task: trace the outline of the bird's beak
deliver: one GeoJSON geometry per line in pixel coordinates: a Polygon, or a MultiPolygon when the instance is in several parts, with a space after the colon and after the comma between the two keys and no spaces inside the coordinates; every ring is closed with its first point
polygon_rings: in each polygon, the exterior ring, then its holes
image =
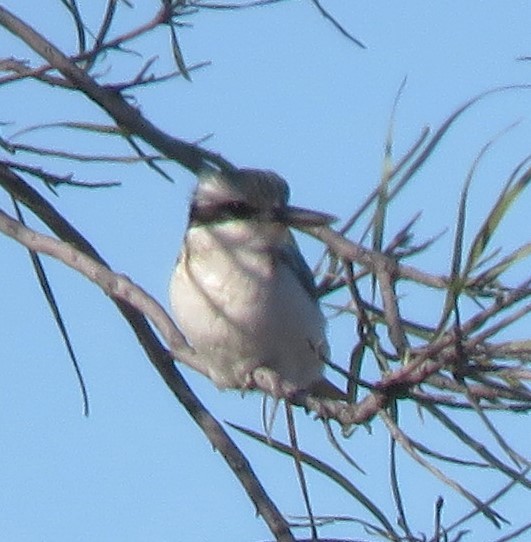
{"type": "Polygon", "coordinates": [[[288,206],[286,209],[286,222],[288,226],[295,227],[306,227],[327,226],[338,219],[334,216],[329,214],[316,211],[293,206],[288,206]]]}

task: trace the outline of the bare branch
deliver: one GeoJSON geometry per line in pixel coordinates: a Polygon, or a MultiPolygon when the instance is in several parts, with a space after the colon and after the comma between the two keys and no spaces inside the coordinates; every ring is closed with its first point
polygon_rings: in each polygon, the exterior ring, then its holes
{"type": "Polygon", "coordinates": [[[167,157],[175,160],[194,173],[198,173],[206,163],[211,163],[227,170],[233,170],[234,166],[217,154],[205,150],[200,147],[169,136],[155,126],[136,109],[127,103],[121,95],[97,84],[94,79],[72,61],[50,42],[23,21],[0,5],[0,24],[22,40],[45,59],[78,89],[108,113],[120,127],[140,137],[167,157]]]}
{"type": "Polygon", "coordinates": [[[173,322],[160,306],[140,289],[134,286],[127,278],[113,273],[95,250],[46,200],[7,169],[0,165],[0,184],[44,220],[53,231],[61,235],[66,243],[30,230],[0,211],[0,231],[13,236],[28,247],[65,258],[75,268],[83,269],[88,275],[101,282],[125,318],[132,327],[148,357],[169,388],[199,426],[213,445],[222,455],[239,480],[277,540],[294,542],[287,522],[265,491],[246,458],[217,421],[202,404],[189,387],[175,366],[172,358],[153,332],[143,315],[131,306],[131,302],[138,302],[156,317],[160,317],[159,325],[169,333],[173,344],[183,358],[189,359],[193,354],[173,322]],[[125,301],[115,296],[119,293],[125,297],[125,301]]]}

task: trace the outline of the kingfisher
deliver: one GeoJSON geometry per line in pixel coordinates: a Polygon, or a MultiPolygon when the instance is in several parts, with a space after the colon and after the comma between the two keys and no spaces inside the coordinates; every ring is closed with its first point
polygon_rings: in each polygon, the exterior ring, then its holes
{"type": "Polygon", "coordinates": [[[266,368],[294,390],[332,399],[344,398],[344,394],[323,376],[324,363],[329,358],[329,346],[326,335],[326,321],[320,307],[313,275],[298,247],[290,227],[328,225],[335,219],[330,215],[289,205],[289,187],[285,180],[272,171],[242,168],[227,172],[208,166],[200,172],[189,210],[189,220],[179,257],[171,278],[169,292],[171,309],[176,323],[196,353],[196,368],[213,381],[217,388],[247,390],[258,388],[255,378],[257,368],[266,368]]]}

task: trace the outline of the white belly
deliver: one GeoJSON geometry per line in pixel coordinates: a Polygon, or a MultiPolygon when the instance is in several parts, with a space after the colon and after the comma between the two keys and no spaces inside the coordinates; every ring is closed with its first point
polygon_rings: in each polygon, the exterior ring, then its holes
{"type": "Polygon", "coordinates": [[[197,257],[190,258],[184,252],[171,278],[170,291],[171,308],[177,324],[197,353],[199,368],[221,388],[243,388],[248,381],[248,376],[257,366],[265,366],[277,372],[282,378],[303,389],[320,378],[323,363],[322,358],[328,351],[324,329],[324,318],[316,302],[311,298],[288,266],[259,247],[234,247],[220,246],[217,238],[188,232],[187,243],[195,249],[201,249],[197,257]]]}

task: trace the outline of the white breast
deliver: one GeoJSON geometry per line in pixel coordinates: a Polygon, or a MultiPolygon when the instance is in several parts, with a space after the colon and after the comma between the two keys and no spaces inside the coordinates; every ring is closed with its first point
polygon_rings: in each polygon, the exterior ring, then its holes
{"type": "Polygon", "coordinates": [[[265,240],[272,238],[271,232],[257,231],[264,225],[250,225],[242,222],[196,227],[188,231],[180,260],[171,279],[170,290],[171,307],[177,324],[197,353],[202,371],[221,388],[243,388],[248,380],[249,373],[258,366],[266,366],[278,372],[281,377],[304,389],[320,377],[322,366],[322,354],[327,355],[328,349],[324,332],[324,318],[316,302],[310,297],[288,265],[276,258],[265,240]]]}

